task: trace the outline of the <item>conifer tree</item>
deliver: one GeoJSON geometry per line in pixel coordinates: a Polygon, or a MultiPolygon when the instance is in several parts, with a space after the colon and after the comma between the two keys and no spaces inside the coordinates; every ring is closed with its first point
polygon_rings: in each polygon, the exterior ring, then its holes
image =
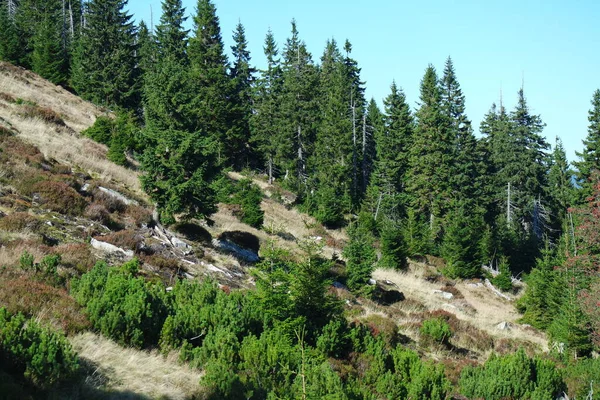
{"type": "Polygon", "coordinates": [[[251,144],[256,148],[266,165],[267,173],[270,184],[275,179],[277,167],[284,165],[284,160],[291,158],[291,147],[285,145],[282,132],[279,128],[281,122],[280,107],[280,100],[282,85],[282,74],[277,45],[270,29],[266,35],[263,49],[267,60],[267,66],[265,70],[260,71],[260,77],[257,82],[254,94],[254,112],[249,120],[252,132],[251,144]]]}
{"type": "Polygon", "coordinates": [[[227,73],[228,63],[224,50],[220,27],[215,5],[209,0],[198,0],[197,7],[197,14],[193,17],[194,23],[193,34],[189,41],[188,52],[191,68],[191,81],[194,85],[195,96],[192,104],[193,112],[197,118],[197,125],[193,130],[201,130],[214,139],[218,146],[218,159],[220,163],[231,165],[233,153],[230,144],[236,141],[229,137],[231,133],[229,98],[231,91],[230,79],[227,73]]]}
{"type": "Polygon", "coordinates": [[[385,112],[384,119],[384,126],[380,129],[375,131],[376,157],[373,174],[371,180],[370,196],[378,202],[380,215],[386,215],[393,218],[401,218],[405,213],[400,195],[404,192],[408,167],[408,154],[413,138],[414,122],[403,91],[397,87],[394,81],[391,86],[391,92],[384,100],[385,112]]]}
{"type": "MultiPolygon", "coordinates": [[[[528,105],[522,88],[518,93],[518,102],[516,108],[510,115],[511,128],[510,147],[503,157],[509,157],[508,162],[505,166],[506,170],[504,175],[506,183],[510,182],[513,189],[513,201],[516,209],[515,216],[525,226],[533,226],[535,217],[533,208],[534,200],[538,200],[544,196],[544,190],[547,184],[548,158],[546,152],[550,147],[541,134],[545,125],[539,116],[530,114],[528,105]]],[[[540,238],[539,233],[534,233],[540,238]]]]}
{"type": "Polygon", "coordinates": [[[146,125],[152,129],[162,130],[171,129],[186,131],[193,131],[198,129],[198,118],[194,115],[192,103],[195,95],[195,85],[191,79],[186,50],[186,38],[188,31],[183,28],[184,18],[184,10],[179,2],[165,0],[162,5],[163,11],[154,41],[151,37],[144,41],[140,41],[140,55],[142,59],[141,67],[146,69],[144,80],[144,110],[146,125]]]}
{"type": "Polygon", "coordinates": [[[67,78],[67,69],[65,51],[62,42],[60,28],[55,17],[50,14],[46,14],[43,19],[38,25],[33,40],[34,44],[32,58],[32,70],[41,76],[56,84],[62,84],[66,82],[67,78]]]}
{"type": "Polygon", "coordinates": [[[19,27],[16,22],[15,13],[16,15],[16,5],[13,5],[13,10],[9,10],[9,5],[7,1],[0,2],[0,59],[18,65],[25,55],[25,49],[19,27]]]}
{"type": "Polygon", "coordinates": [[[437,219],[443,219],[451,196],[450,188],[452,165],[452,139],[448,127],[448,120],[444,113],[442,106],[440,89],[435,69],[430,65],[426,70],[424,77],[421,83],[420,107],[416,113],[417,123],[413,143],[409,152],[409,167],[407,179],[407,191],[410,197],[412,206],[429,217],[432,234],[437,235],[436,227],[438,223],[437,219]]]}
{"type": "Polygon", "coordinates": [[[548,197],[551,213],[554,217],[552,221],[552,225],[553,231],[560,233],[560,229],[564,225],[568,208],[572,206],[575,194],[575,189],[572,182],[573,174],[569,167],[569,163],[566,156],[561,140],[557,137],[555,146],[550,159],[550,167],[548,175],[548,197]]]}
{"type": "Polygon", "coordinates": [[[169,57],[178,62],[184,65],[187,63],[187,56],[186,52],[188,39],[187,38],[189,31],[182,27],[187,19],[185,16],[185,9],[182,5],[181,0],[163,0],[162,5],[162,12],[159,25],[157,25],[155,34],[158,45],[158,59],[169,57]]]}
{"type": "Polygon", "coordinates": [[[233,91],[231,98],[231,125],[230,132],[228,136],[228,152],[234,166],[239,169],[250,164],[254,157],[250,148],[250,117],[252,113],[252,92],[255,79],[255,70],[250,64],[251,59],[243,25],[239,22],[236,26],[233,37],[235,45],[231,47],[233,59],[233,65],[230,72],[230,76],[232,80],[233,91]]]}
{"type": "Polygon", "coordinates": [[[448,220],[445,227],[445,231],[440,251],[441,256],[446,260],[447,264],[445,274],[453,278],[472,278],[477,277],[480,273],[480,260],[478,252],[479,233],[481,229],[481,223],[476,218],[472,217],[461,207],[456,209],[448,215],[448,220]]]}
{"type": "Polygon", "coordinates": [[[380,234],[381,248],[381,257],[378,262],[378,266],[382,268],[402,269],[406,268],[408,264],[406,243],[404,241],[402,229],[389,219],[383,223],[380,234]]]}
{"type": "Polygon", "coordinates": [[[452,145],[452,189],[452,197],[471,209],[478,202],[476,189],[479,183],[479,165],[477,165],[477,143],[471,127],[471,123],[465,112],[465,98],[457,79],[452,59],[448,56],[441,81],[441,105],[448,123],[449,134],[452,145]]]}
{"type": "Polygon", "coordinates": [[[343,252],[346,259],[347,286],[354,291],[358,291],[366,285],[371,276],[376,261],[376,257],[373,245],[374,240],[371,233],[365,227],[355,223],[349,227],[348,234],[350,240],[349,244],[344,248],[343,252]]]}
{"type": "Polygon", "coordinates": [[[304,185],[308,176],[307,165],[308,157],[313,151],[315,139],[315,130],[318,120],[318,105],[317,101],[318,81],[317,70],[313,63],[311,55],[307,50],[305,44],[300,39],[295,21],[291,21],[292,28],[291,35],[286,42],[283,54],[283,83],[281,99],[282,127],[282,139],[279,143],[287,143],[288,148],[285,152],[294,158],[284,160],[282,168],[285,172],[285,183],[288,187],[298,189],[305,189],[304,185]]]}
{"type": "Polygon", "coordinates": [[[86,4],[85,24],[82,28],[82,33],[73,58],[72,75],[72,87],[84,98],[99,104],[111,107],[119,107],[129,109],[138,109],[140,102],[141,82],[139,78],[139,69],[136,51],[136,28],[131,20],[131,16],[124,9],[127,4],[127,0],[92,0],[86,4]]]}
{"type": "Polygon", "coordinates": [[[319,87],[321,91],[319,102],[321,118],[319,122],[315,140],[314,152],[309,158],[310,187],[312,195],[309,200],[309,211],[322,223],[331,226],[341,222],[343,213],[349,211],[351,203],[352,173],[352,123],[348,105],[350,101],[348,88],[342,57],[335,40],[327,41],[326,48],[321,60],[320,81],[319,87]]]}
{"type": "Polygon", "coordinates": [[[144,82],[148,75],[148,74],[152,72],[154,66],[157,61],[156,46],[155,36],[149,30],[145,22],[141,20],[138,29],[137,39],[140,73],[144,82]]]}
{"type": "Polygon", "coordinates": [[[584,202],[586,198],[592,194],[592,190],[595,183],[590,180],[594,171],[600,170],[600,90],[596,90],[593,95],[591,103],[592,107],[588,113],[588,133],[586,137],[583,141],[584,148],[582,152],[575,152],[580,160],[573,163],[577,170],[577,175],[578,183],[581,187],[581,201],[584,202]]]}

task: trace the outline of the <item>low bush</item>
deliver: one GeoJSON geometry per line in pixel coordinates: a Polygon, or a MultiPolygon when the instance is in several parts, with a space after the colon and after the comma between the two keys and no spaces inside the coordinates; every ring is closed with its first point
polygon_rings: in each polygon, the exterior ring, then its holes
{"type": "Polygon", "coordinates": [[[45,388],[50,387],[73,376],[79,368],[78,357],[65,337],[61,334],[42,327],[34,321],[26,319],[21,313],[13,315],[4,308],[0,308],[0,356],[2,369],[9,373],[22,376],[37,386],[45,388]]]}
{"type": "Polygon", "coordinates": [[[110,214],[106,207],[100,203],[94,202],[85,209],[84,216],[92,220],[100,223],[104,225],[108,225],[111,221],[110,214]]]}
{"type": "Polygon", "coordinates": [[[14,98],[11,94],[3,92],[0,92],[0,99],[9,103],[14,103],[16,102],[16,98],[14,98]]]}
{"type": "Polygon", "coordinates": [[[63,266],[73,268],[80,272],[86,272],[93,267],[97,260],[95,256],[93,255],[89,245],[84,243],[71,243],[62,245],[55,248],[56,252],[61,255],[63,266]]]}
{"type": "Polygon", "coordinates": [[[427,342],[432,342],[445,345],[449,345],[449,340],[452,338],[453,334],[449,324],[445,320],[441,318],[434,318],[423,321],[420,331],[421,337],[427,342]]]}
{"type": "Polygon", "coordinates": [[[65,122],[61,116],[53,110],[46,107],[42,107],[35,105],[27,104],[23,104],[20,114],[27,118],[38,118],[48,123],[49,123],[61,126],[66,126],[65,122]]]}
{"type": "Polygon", "coordinates": [[[127,205],[121,200],[116,197],[109,194],[99,189],[94,189],[92,195],[94,202],[103,205],[110,213],[117,212],[123,212],[127,209],[127,205]]]}
{"type": "Polygon", "coordinates": [[[125,215],[131,218],[136,226],[139,227],[150,226],[153,222],[153,217],[151,211],[141,206],[133,205],[128,205],[125,211],[125,215]]]}
{"type": "Polygon", "coordinates": [[[94,237],[97,240],[107,242],[123,249],[128,250],[137,250],[142,242],[143,241],[143,237],[139,235],[136,231],[132,230],[121,230],[123,231],[114,232],[107,235],[94,237]]]}
{"type": "Polygon", "coordinates": [[[106,145],[110,145],[114,123],[113,119],[108,117],[100,116],[96,120],[92,126],[82,131],[82,135],[86,136],[97,142],[102,143],[106,145]]]}
{"type": "Polygon", "coordinates": [[[100,262],[89,272],[71,282],[71,292],[73,296],[80,305],[85,306],[88,317],[94,328],[106,336],[121,344],[141,348],[156,344],[164,321],[167,315],[164,287],[153,285],[136,276],[139,266],[137,258],[117,268],[110,268],[104,263],[100,262]]]}
{"type": "Polygon", "coordinates": [[[519,349],[516,353],[503,356],[492,355],[483,366],[473,367],[467,367],[462,371],[459,383],[461,393],[469,398],[483,398],[487,400],[497,400],[510,398],[515,399],[554,399],[560,393],[566,389],[560,373],[551,361],[541,359],[537,357],[529,358],[523,349],[519,349]]]}
{"type": "Polygon", "coordinates": [[[27,230],[32,231],[37,231],[40,227],[41,223],[38,219],[31,215],[25,212],[15,212],[4,217],[0,219],[0,230],[11,232],[19,232],[27,230]]]}
{"type": "Polygon", "coordinates": [[[47,208],[53,211],[64,214],[74,216],[81,216],[87,205],[87,201],[75,190],[64,183],[51,181],[43,181],[33,185],[33,192],[39,194],[41,203],[47,208]]]}

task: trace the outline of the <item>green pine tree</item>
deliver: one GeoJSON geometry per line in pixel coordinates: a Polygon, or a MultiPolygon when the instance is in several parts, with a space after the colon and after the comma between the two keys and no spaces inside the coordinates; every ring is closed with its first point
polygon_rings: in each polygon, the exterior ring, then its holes
{"type": "Polygon", "coordinates": [[[231,47],[233,59],[233,65],[230,72],[230,76],[232,80],[233,92],[230,100],[231,104],[231,124],[230,133],[228,134],[227,151],[234,167],[240,169],[250,164],[254,158],[253,153],[250,148],[250,118],[252,114],[252,92],[255,79],[254,75],[256,71],[250,64],[251,59],[243,25],[238,23],[234,32],[233,39],[235,44],[231,47]]]}
{"type": "Polygon", "coordinates": [[[127,4],[127,0],[91,0],[86,6],[85,21],[79,41],[73,57],[72,74],[72,86],[82,97],[97,104],[128,109],[136,109],[140,106],[141,84],[139,77],[139,66],[137,57],[136,28],[131,20],[132,16],[124,10],[127,4]]]}
{"type": "Polygon", "coordinates": [[[353,291],[359,291],[365,287],[370,279],[376,260],[376,255],[373,245],[374,239],[371,233],[364,227],[354,223],[348,230],[349,242],[343,250],[343,254],[346,259],[347,286],[353,291]]]}
{"type": "Polygon", "coordinates": [[[7,0],[0,3],[0,59],[18,65],[25,55],[25,50],[20,29],[16,22],[15,13],[16,15],[16,8],[11,10],[9,9],[7,0]]]}
{"type": "Polygon", "coordinates": [[[592,179],[592,174],[596,171],[600,170],[600,90],[596,90],[593,95],[591,103],[592,107],[588,113],[588,133],[586,137],[583,141],[584,148],[582,152],[575,152],[580,160],[573,163],[577,170],[577,175],[578,183],[582,188],[580,197],[580,201],[584,202],[592,193],[595,182],[592,179]]]}
{"type": "Polygon", "coordinates": [[[382,268],[405,269],[408,265],[406,244],[403,235],[402,229],[393,222],[391,221],[384,222],[380,233],[381,253],[381,257],[378,262],[378,266],[382,268]]]}
{"type": "Polygon", "coordinates": [[[551,220],[553,231],[558,233],[555,237],[559,236],[562,227],[566,221],[568,209],[574,204],[575,193],[575,189],[573,185],[573,173],[570,168],[561,140],[557,137],[555,146],[551,156],[550,167],[548,175],[548,196],[551,209],[551,214],[555,217],[551,220]]]}
{"type": "Polygon", "coordinates": [[[420,107],[416,112],[417,122],[414,139],[409,151],[409,167],[407,175],[407,193],[410,197],[411,205],[421,213],[429,216],[431,233],[435,238],[438,234],[436,227],[440,225],[437,220],[443,220],[448,207],[449,202],[452,197],[450,184],[452,171],[453,153],[452,149],[453,141],[448,128],[448,119],[445,115],[442,106],[441,93],[436,72],[433,66],[428,66],[421,84],[420,107]]]}
{"type": "Polygon", "coordinates": [[[267,171],[270,185],[278,175],[277,169],[284,164],[284,160],[291,158],[290,152],[290,147],[285,145],[284,136],[279,128],[281,123],[280,100],[282,85],[282,73],[277,46],[272,32],[269,30],[266,36],[263,49],[267,60],[266,69],[260,71],[260,76],[256,84],[253,98],[254,112],[250,117],[251,139],[252,146],[256,149],[267,171]]]}
{"type": "Polygon", "coordinates": [[[228,65],[215,5],[209,0],[198,0],[197,7],[197,14],[193,17],[194,23],[193,34],[189,41],[188,52],[191,68],[190,80],[186,84],[193,83],[194,98],[191,105],[194,114],[197,119],[197,125],[192,130],[201,130],[213,139],[218,147],[217,156],[219,163],[233,165],[233,153],[230,147],[230,135],[235,133],[231,128],[231,113],[229,99],[232,89],[230,79],[227,73],[228,65]]]}
{"type": "Polygon", "coordinates": [[[65,52],[62,41],[60,29],[55,18],[51,15],[47,14],[42,21],[38,24],[36,32],[33,39],[34,42],[32,58],[32,70],[53,83],[58,84],[64,84],[67,80],[67,73],[65,52]]]}
{"type": "Polygon", "coordinates": [[[163,59],[169,57],[178,62],[184,64],[188,61],[186,52],[188,39],[189,30],[184,29],[184,24],[187,19],[185,16],[185,9],[182,5],[182,0],[163,0],[162,5],[162,12],[159,25],[157,25],[155,34],[158,45],[158,58],[163,59]]]}
{"type": "Polygon", "coordinates": [[[465,279],[479,276],[481,272],[480,256],[478,252],[479,234],[482,227],[477,218],[470,215],[463,208],[459,208],[448,215],[448,221],[445,227],[445,230],[440,251],[441,256],[445,259],[447,264],[444,273],[453,278],[461,278],[465,279]]]}

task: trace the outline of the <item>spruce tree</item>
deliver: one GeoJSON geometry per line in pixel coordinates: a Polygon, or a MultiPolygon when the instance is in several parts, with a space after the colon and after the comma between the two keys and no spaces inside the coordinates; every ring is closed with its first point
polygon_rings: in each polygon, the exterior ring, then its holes
{"type": "Polygon", "coordinates": [[[314,151],[309,160],[310,184],[310,190],[313,195],[309,195],[309,210],[322,223],[332,226],[343,220],[343,213],[349,211],[351,203],[352,173],[352,123],[348,105],[350,101],[349,96],[350,92],[344,74],[344,67],[341,54],[335,41],[331,40],[327,42],[326,48],[321,60],[319,89],[321,90],[319,102],[321,118],[317,130],[314,151]]]}
{"type": "Polygon", "coordinates": [[[441,105],[448,123],[449,134],[452,145],[452,167],[451,182],[452,197],[460,203],[470,208],[474,207],[477,202],[480,167],[477,162],[477,143],[469,120],[465,112],[465,98],[457,79],[452,59],[448,56],[441,81],[441,105]]]}
{"type": "Polygon", "coordinates": [[[72,75],[72,87],[84,98],[98,104],[110,107],[119,107],[127,109],[137,109],[140,104],[141,85],[137,55],[136,36],[136,28],[131,20],[131,16],[124,10],[128,0],[92,0],[86,4],[85,24],[82,28],[82,33],[73,58],[72,75]]]}
{"type": "Polygon", "coordinates": [[[184,10],[178,1],[162,1],[163,11],[154,41],[150,36],[140,43],[141,68],[145,69],[144,86],[144,110],[146,125],[152,129],[162,130],[171,129],[186,131],[193,131],[198,129],[198,118],[194,115],[192,103],[195,95],[195,86],[190,76],[189,64],[186,51],[186,38],[188,31],[182,27],[185,20],[183,16],[184,10]]]}
{"type": "MultiPolygon", "coordinates": [[[[545,125],[539,116],[530,114],[529,107],[526,101],[523,89],[518,91],[518,102],[514,111],[510,114],[510,118],[512,127],[509,153],[503,156],[509,157],[505,173],[506,183],[510,182],[513,189],[513,201],[516,209],[515,214],[517,220],[521,221],[524,227],[529,226],[533,227],[537,224],[534,206],[534,200],[544,200],[544,190],[547,184],[548,158],[546,151],[549,149],[549,145],[541,134],[545,125]]],[[[541,232],[533,232],[540,240],[541,232]]]]}
{"type": "Polygon", "coordinates": [[[580,160],[573,163],[577,170],[577,177],[578,183],[581,188],[580,200],[584,202],[592,193],[595,182],[591,181],[592,175],[595,171],[600,170],[600,90],[596,90],[593,95],[591,103],[592,107],[588,113],[588,133],[586,137],[583,141],[584,148],[582,152],[575,152],[580,160]]]}
{"type": "Polygon", "coordinates": [[[421,83],[420,106],[416,113],[417,121],[413,142],[409,152],[409,168],[407,176],[407,191],[410,197],[411,204],[415,209],[429,217],[432,234],[437,237],[438,219],[443,219],[451,198],[451,187],[453,154],[452,147],[453,143],[448,126],[448,119],[445,115],[442,106],[440,89],[435,68],[430,65],[427,69],[421,83]]]}
{"type": "Polygon", "coordinates": [[[23,44],[22,37],[19,27],[16,22],[15,18],[16,10],[16,5],[13,4],[13,9],[9,9],[9,4],[6,0],[0,3],[0,59],[18,65],[25,55],[25,49],[23,44]]]}
{"type": "Polygon", "coordinates": [[[566,220],[568,208],[572,206],[575,195],[575,190],[572,179],[573,173],[570,168],[561,140],[557,136],[555,146],[551,156],[549,173],[548,174],[548,197],[551,213],[554,217],[552,221],[552,225],[553,231],[559,233],[566,220]]]}
{"type": "Polygon", "coordinates": [[[394,222],[390,220],[384,222],[380,232],[381,252],[381,256],[378,262],[378,266],[382,268],[403,269],[408,266],[407,253],[407,247],[403,235],[402,229],[394,222]]]}
{"type": "Polygon", "coordinates": [[[317,70],[313,63],[311,54],[307,51],[306,46],[300,39],[295,21],[291,21],[292,28],[291,35],[286,41],[283,54],[283,83],[281,99],[282,131],[281,143],[286,143],[285,153],[292,157],[284,160],[281,173],[285,172],[284,184],[291,189],[306,190],[305,184],[308,177],[307,162],[314,149],[315,135],[315,128],[319,119],[317,98],[318,88],[318,77],[317,70]]]}
{"type": "Polygon", "coordinates": [[[360,291],[368,282],[371,276],[376,260],[376,255],[373,246],[374,239],[369,231],[355,222],[349,227],[348,234],[350,241],[343,250],[343,254],[346,259],[347,286],[353,291],[360,291]]]}
{"type": "Polygon", "coordinates": [[[43,19],[38,25],[33,40],[34,44],[32,58],[32,70],[53,83],[58,84],[62,84],[66,82],[67,78],[67,70],[65,53],[58,24],[56,18],[49,14],[46,14],[43,19]]]}
{"type": "Polygon", "coordinates": [[[449,214],[440,251],[441,256],[446,260],[447,264],[444,273],[453,278],[473,278],[480,275],[480,261],[478,244],[480,239],[479,234],[482,227],[480,222],[476,217],[472,217],[461,207],[456,209],[449,214]]]}
{"type": "Polygon", "coordinates": [[[404,205],[401,198],[406,182],[406,175],[408,168],[408,152],[411,146],[413,138],[414,124],[411,112],[402,89],[398,88],[394,82],[391,86],[391,92],[384,100],[385,113],[383,118],[384,124],[382,128],[375,131],[376,157],[369,192],[370,200],[378,203],[379,215],[385,215],[391,218],[399,218],[405,215],[404,205]]]}
{"type": "Polygon", "coordinates": [[[263,49],[267,60],[266,70],[260,70],[260,77],[257,81],[253,97],[254,111],[250,118],[251,136],[252,146],[256,149],[266,167],[269,183],[273,183],[278,167],[284,165],[284,160],[291,158],[289,146],[285,146],[285,140],[279,127],[281,123],[280,106],[280,100],[282,85],[282,74],[277,45],[270,29],[266,35],[263,49]]]}
{"type": "Polygon", "coordinates": [[[175,61],[179,62],[185,65],[187,61],[187,57],[186,53],[189,30],[186,30],[182,27],[187,19],[185,16],[185,9],[182,5],[181,0],[163,0],[162,5],[162,12],[159,25],[157,25],[155,34],[158,45],[158,59],[170,57],[175,61]]]}
{"type": "Polygon", "coordinates": [[[193,34],[189,41],[188,52],[191,69],[191,81],[194,85],[195,96],[191,105],[197,120],[197,125],[193,130],[201,130],[214,139],[218,146],[218,161],[223,164],[233,164],[233,148],[230,147],[230,139],[231,131],[229,98],[231,91],[230,79],[227,73],[228,63],[224,50],[219,21],[214,4],[209,0],[198,0],[197,7],[197,14],[193,17],[194,23],[193,34]]]}
{"type": "Polygon", "coordinates": [[[239,169],[250,164],[253,158],[253,153],[250,148],[250,119],[252,112],[252,92],[255,79],[255,70],[250,64],[251,57],[245,35],[245,31],[243,25],[239,21],[233,34],[234,46],[231,47],[233,60],[233,65],[230,72],[233,89],[230,101],[231,103],[231,126],[228,138],[227,150],[233,166],[239,169]]]}
{"type": "Polygon", "coordinates": [[[143,19],[139,25],[138,29],[137,40],[140,72],[143,82],[147,78],[148,74],[152,72],[154,66],[157,61],[156,45],[155,36],[149,30],[143,19]]]}

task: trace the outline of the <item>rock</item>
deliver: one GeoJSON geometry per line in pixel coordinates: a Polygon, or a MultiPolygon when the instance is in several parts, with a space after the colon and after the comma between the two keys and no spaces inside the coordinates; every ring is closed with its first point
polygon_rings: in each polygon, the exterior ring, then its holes
{"type": "Polygon", "coordinates": [[[495,328],[498,330],[502,330],[506,331],[511,330],[513,326],[512,325],[511,323],[504,321],[496,325],[495,328]]]}
{"type": "Polygon", "coordinates": [[[450,300],[454,298],[454,296],[452,293],[441,291],[443,290],[434,290],[434,293],[446,299],[450,300]]]}
{"type": "Polygon", "coordinates": [[[338,289],[348,290],[348,288],[346,286],[339,282],[336,281],[332,283],[332,286],[338,289]]]}
{"type": "Polygon", "coordinates": [[[483,284],[478,282],[479,283],[468,283],[467,286],[474,288],[478,288],[483,286],[483,284]]]}
{"type": "Polygon", "coordinates": [[[254,263],[259,261],[259,258],[258,254],[250,250],[242,248],[239,246],[229,241],[221,239],[213,239],[212,243],[214,247],[230,253],[236,257],[243,260],[247,262],[254,263]]]}
{"type": "Polygon", "coordinates": [[[376,285],[377,283],[377,281],[373,279],[369,279],[368,284],[371,285],[376,285]]]}
{"type": "Polygon", "coordinates": [[[84,192],[88,192],[88,190],[90,186],[90,184],[89,183],[85,183],[81,188],[81,191],[84,192]]]}
{"type": "Polygon", "coordinates": [[[111,189],[109,189],[102,187],[98,187],[99,190],[119,200],[125,204],[128,205],[134,204],[132,205],[138,205],[138,201],[132,200],[117,192],[111,189]]]}
{"type": "Polygon", "coordinates": [[[46,225],[50,226],[54,226],[53,225],[51,221],[46,221],[46,225]]]}
{"type": "Polygon", "coordinates": [[[175,248],[185,249],[189,249],[192,247],[176,237],[172,236],[170,241],[175,248]]]}
{"type": "Polygon", "coordinates": [[[92,238],[90,242],[91,245],[94,249],[106,252],[112,254],[121,254],[129,258],[133,258],[134,252],[130,250],[125,250],[109,243],[100,241],[92,238]]]}

